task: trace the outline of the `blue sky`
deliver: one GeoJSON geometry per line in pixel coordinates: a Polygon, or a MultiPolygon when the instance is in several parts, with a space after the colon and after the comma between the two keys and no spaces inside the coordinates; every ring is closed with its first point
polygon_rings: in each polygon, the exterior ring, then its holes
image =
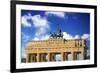
{"type": "Polygon", "coordinates": [[[89,43],[90,29],[90,14],[88,13],[67,12],[62,12],[48,11],[44,11],[28,10],[21,10],[21,33],[22,43],[21,41],[22,45],[22,57],[25,57],[25,47],[26,43],[30,40],[44,40],[49,38],[49,33],[51,32],[55,32],[57,27],[57,25],[58,23],[61,28],[65,39],[87,39],[88,43],[87,44],[89,47],[89,43]]]}

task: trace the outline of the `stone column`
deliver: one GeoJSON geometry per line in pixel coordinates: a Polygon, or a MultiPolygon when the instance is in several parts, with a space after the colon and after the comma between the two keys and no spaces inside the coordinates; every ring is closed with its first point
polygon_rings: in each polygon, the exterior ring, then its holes
{"type": "Polygon", "coordinates": [[[85,59],[84,58],[84,54],[85,53],[81,52],[81,60],[85,59]]]}
{"type": "Polygon", "coordinates": [[[26,63],[30,62],[29,61],[29,55],[27,53],[26,58],[26,63]]]}
{"type": "Polygon", "coordinates": [[[65,53],[61,52],[62,61],[64,61],[64,54],[65,53]]]}
{"type": "Polygon", "coordinates": [[[74,52],[71,52],[72,56],[72,60],[74,60],[74,52]]]}
{"type": "Polygon", "coordinates": [[[49,63],[50,59],[50,53],[48,53],[48,57],[47,58],[49,63]]]}
{"type": "Polygon", "coordinates": [[[39,53],[37,53],[37,62],[41,62],[39,60],[40,56],[39,58],[39,53]]]}

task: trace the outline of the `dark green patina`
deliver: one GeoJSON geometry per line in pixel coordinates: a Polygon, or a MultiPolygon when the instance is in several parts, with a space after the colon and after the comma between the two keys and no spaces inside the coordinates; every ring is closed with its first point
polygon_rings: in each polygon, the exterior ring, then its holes
{"type": "Polygon", "coordinates": [[[59,27],[59,23],[57,26],[57,31],[53,33],[51,31],[50,34],[50,38],[63,38],[63,34],[61,28],[59,27]]]}

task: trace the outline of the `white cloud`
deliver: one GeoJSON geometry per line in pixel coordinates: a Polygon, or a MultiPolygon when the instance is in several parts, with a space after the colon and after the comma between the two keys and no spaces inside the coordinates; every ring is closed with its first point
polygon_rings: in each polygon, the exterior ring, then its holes
{"type": "Polygon", "coordinates": [[[68,39],[84,39],[89,40],[90,39],[90,35],[88,34],[83,34],[82,36],[78,35],[76,35],[74,36],[66,32],[63,32],[63,38],[68,39]]]}
{"type": "Polygon", "coordinates": [[[40,39],[45,40],[49,38],[49,35],[46,35],[44,36],[40,39]]]}
{"type": "Polygon", "coordinates": [[[31,23],[28,22],[29,19],[32,20],[33,26],[37,28],[42,28],[40,27],[49,28],[49,24],[48,26],[49,22],[48,21],[45,17],[43,17],[40,15],[36,15],[32,16],[30,13],[27,15],[23,15],[21,18],[21,24],[27,27],[31,27],[31,23]]]}
{"type": "Polygon", "coordinates": [[[32,20],[34,25],[34,27],[39,28],[44,27],[45,28],[49,28],[48,22],[49,23],[46,18],[39,15],[34,15],[36,16],[32,16],[32,20]]]}
{"type": "Polygon", "coordinates": [[[79,35],[75,35],[74,39],[75,38],[76,39],[80,39],[80,36],[79,35]]]}
{"type": "Polygon", "coordinates": [[[25,15],[21,17],[21,24],[27,27],[31,27],[31,24],[26,20],[30,19],[30,16],[25,15]]]}
{"type": "Polygon", "coordinates": [[[47,33],[50,28],[49,23],[49,21],[44,17],[38,14],[39,15],[34,15],[33,17],[30,13],[27,15],[22,16],[22,21],[21,22],[24,26],[29,27],[30,27],[34,26],[35,28],[35,32],[34,39],[36,40],[41,39],[45,39],[47,36],[47,33]],[[32,23],[30,23],[29,24],[28,19],[32,20],[32,23]],[[46,36],[46,37],[44,36],[45,34],[46,36]]]}
{"type": "Polygon", "coordinates": [[[67,33],[68,32],[63,32],[63,38],[68,39],[73,39],[73,36],[67,33]]]}
{"type": "Polygon", "coordinates": [[[90,40],[88,39],[90,39],[90,35],[88,34],[83,34],[81,38],[84,39],[90,40]]]}
{"type": "Polygon", "coordinates": [[[35,41],[40,40],[45,40],[49,39],[49,35],[45,34],[47,35],[38,36],[33,38],[32,40],[37,40],[35,41]]]}
{"type": "Polygon", "coordinates": [[[53,15],[63,18],[65,17],[65,13],[63,12],[56,12],[48,11],[50,12],[46,12],[44,13],[48,16],[49,15],[53,15]]]}
{"type": "Polygon", "coordinates": [[[36,41],[40,39],[37,37],[35,37],[31,40],[35,40],[36,41]]]}
{"type": "Polygon", "coordinates": [[[42,40],[46,38],[47,38],[47,33],[50,28],[48,20],[46,18],[39,15],[34,15],[36,16],[32,16],[32,20],[35,28],[36,28],[36,31],[34,39],[37,40],[42,40]]]}
{"type": "Polygon", "coordinates": [[[39,36],[44,34],[48,31],[45,30],[47,29],[42,27],[40,29],[39,27],[36,31],[35,36],[39,36]]]}

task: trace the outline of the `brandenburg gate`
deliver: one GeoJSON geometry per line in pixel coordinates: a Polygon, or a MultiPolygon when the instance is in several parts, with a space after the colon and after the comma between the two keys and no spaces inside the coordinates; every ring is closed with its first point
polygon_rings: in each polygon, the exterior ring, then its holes
{"type": "Polygon", "coordinates": [[[86,42],[84,39],[71,39],[67,40],[63,38],[63,33],[62,35],[61,29],[57,29],[59,30],[55,33],[50,33],[50,38],[46,40],[42,40],[34,41],[36,40],[32,41],[29,41],[26,46],[26,63],[37,62],[47,62],[58,61],[62,61],[77,60],[83,60],[85,56],[85,52],[86,42]]]}

